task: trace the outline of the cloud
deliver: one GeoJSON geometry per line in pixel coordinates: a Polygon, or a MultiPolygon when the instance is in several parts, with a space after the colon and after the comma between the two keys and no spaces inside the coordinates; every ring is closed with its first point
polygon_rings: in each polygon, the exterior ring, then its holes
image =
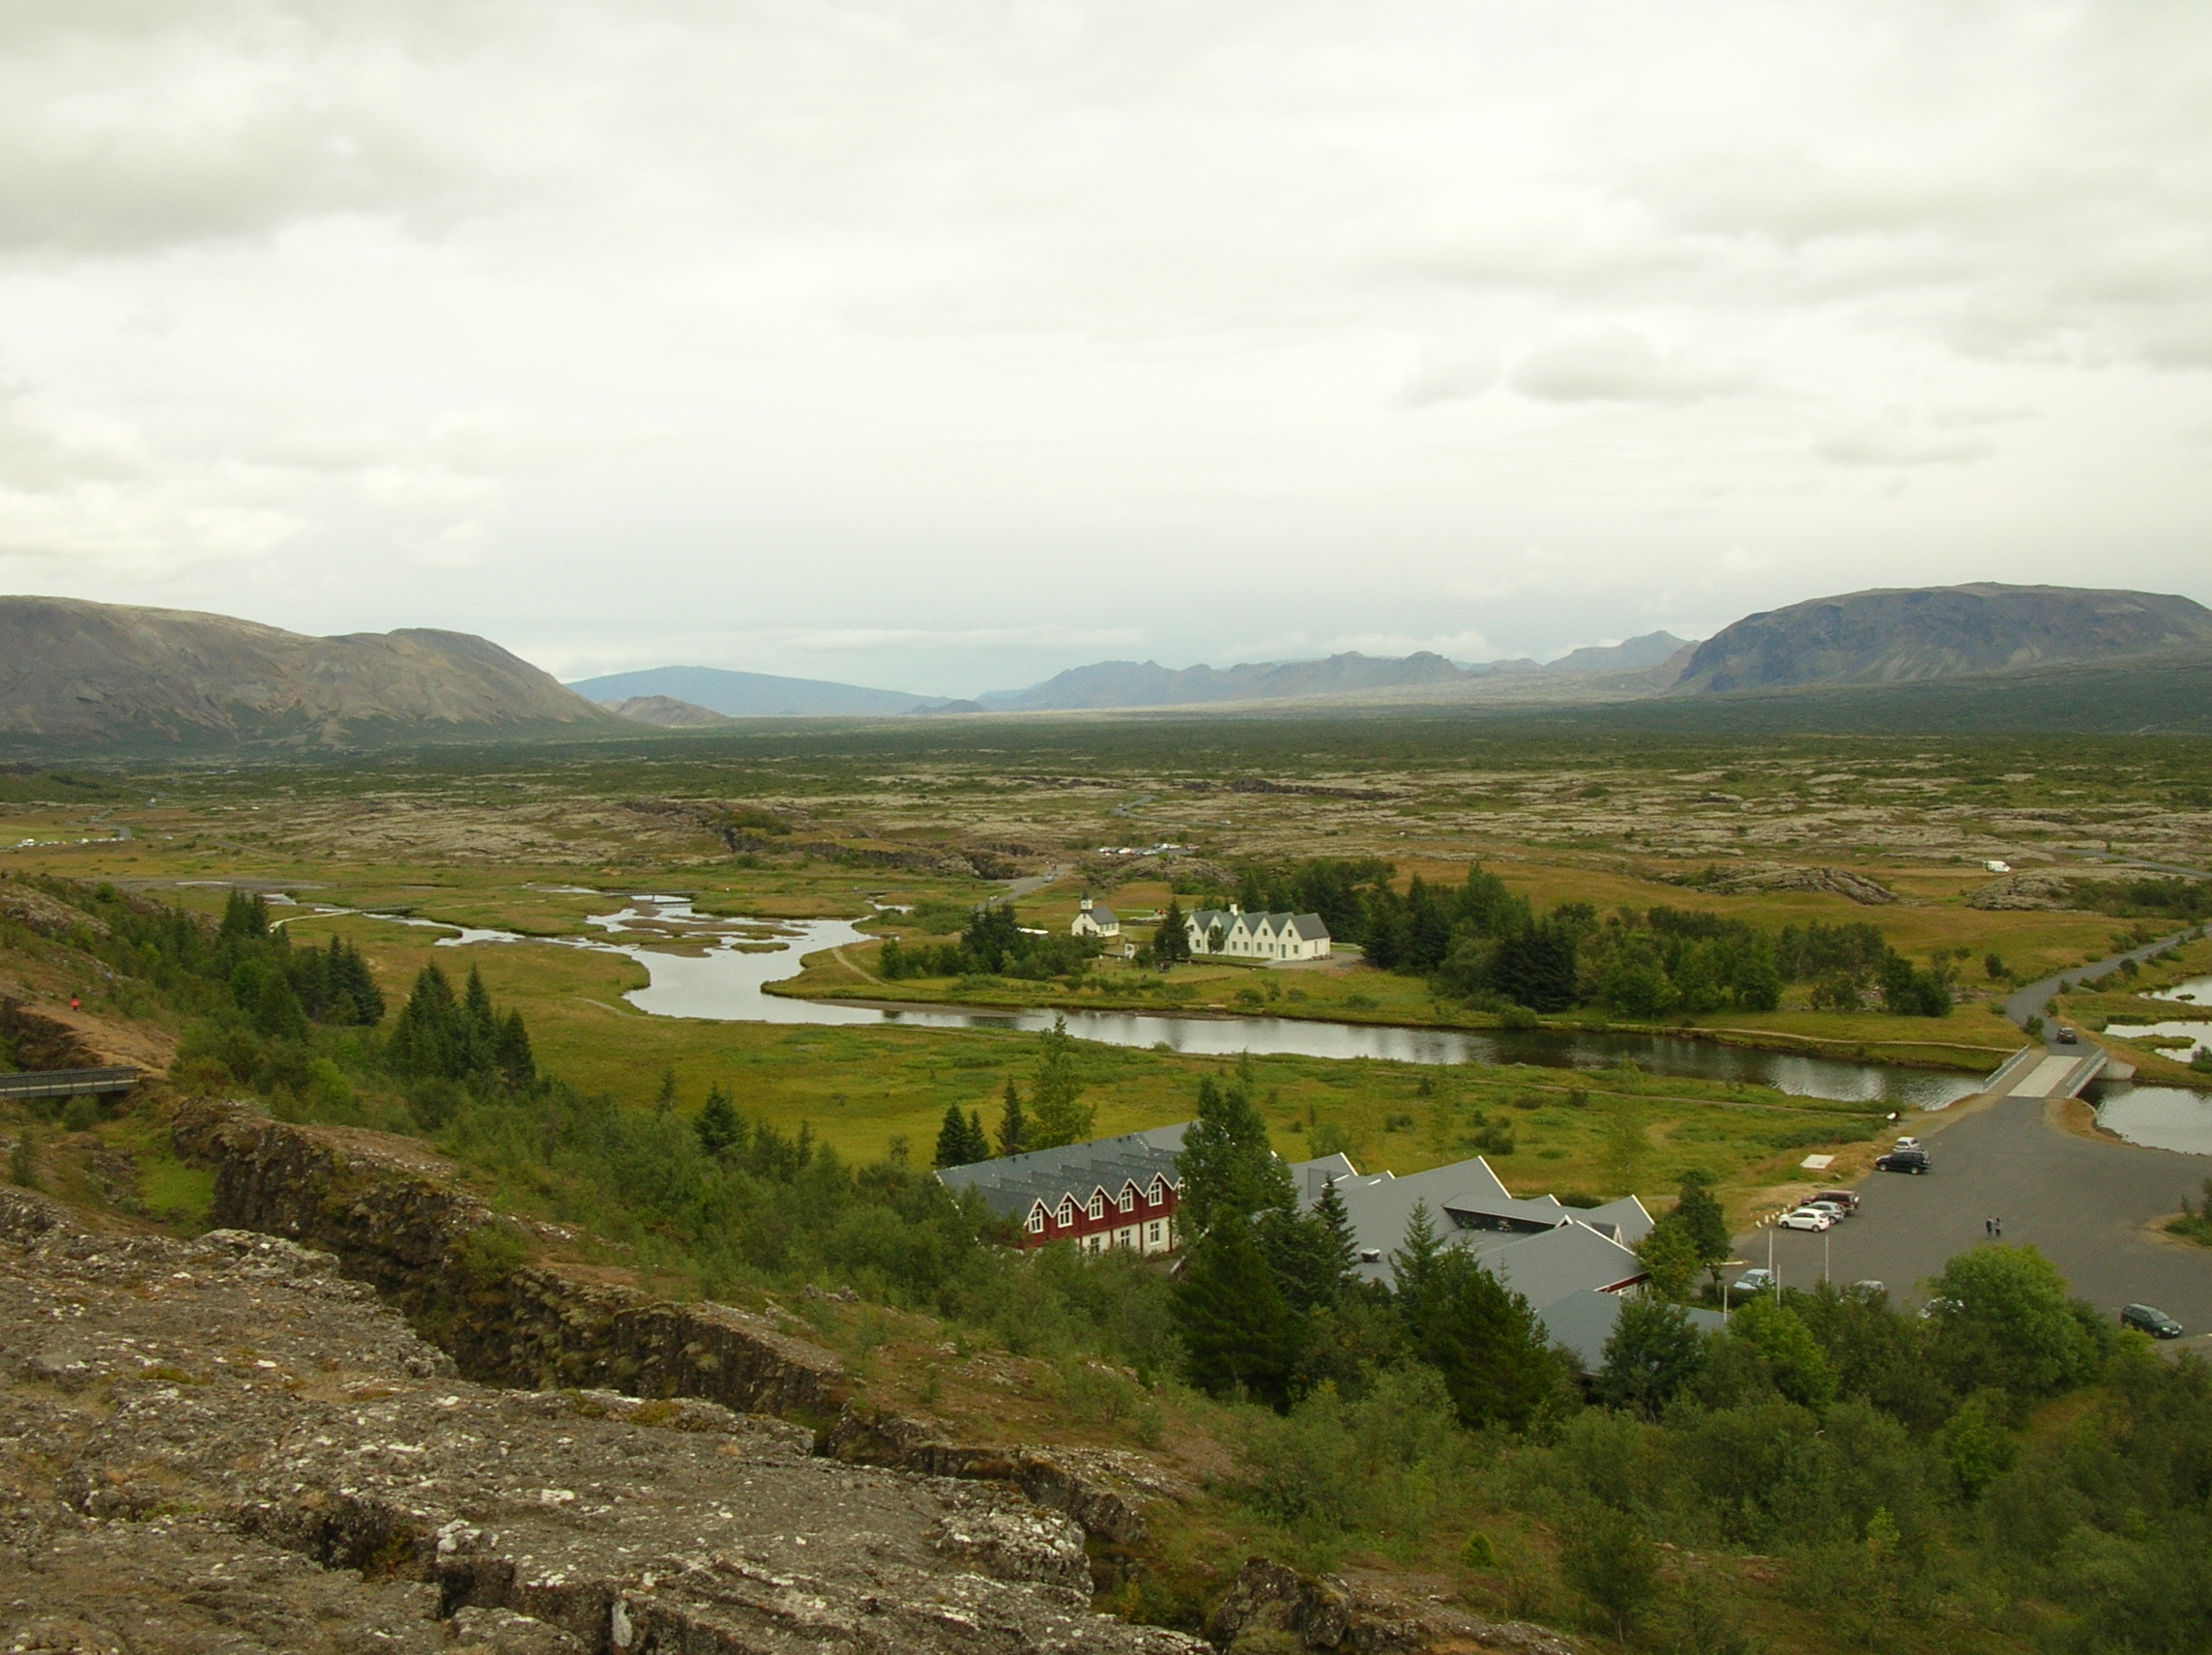
{"type": "Polygon", "coordinates": [[[1566,336],[1538,347],[1523,357],[1509,377],[1513,390],[1537,400],[1567,403],[1609,401],[1679,405],[1760,390],[1763,377],[1747,363],[1712,362],[1683,351],[1661,352],[1643,333],[1615,324],[1566,336]]]}
{"type": "Polygon", "coordinates": [[[1832,427],[1813,438],[1812,452],[1819,458],[1840,465],[1871,467],[1912,467],[1972,464],[1996,452],[1996,445],[1979,430],[1994,421],[1989,415],[1952,413],[1929,418],[1895,409],[1884,415],[1865,418],[1832,427]]]}
{"type": "Polygon", "coordinates": [[[1394,399],[1397,406],[1411,409],[1473,398],[1491,388],[1499,378],[1499,365],[1495,356],[1436,356],[1427,361],[1409,377],[1394,399]]]}

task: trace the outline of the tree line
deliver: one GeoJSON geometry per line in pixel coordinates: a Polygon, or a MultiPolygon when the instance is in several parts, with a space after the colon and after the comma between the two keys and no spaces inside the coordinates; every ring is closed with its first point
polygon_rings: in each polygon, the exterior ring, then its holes
{"type": "Polygon", "coordinates": [[[882,944],[877,963],[878,973],[889,980],[978,974],[1035,980],[1079,974],[1102,952],[1098,939],[1028,932],[1020,926],[1013,903],[977,907],[957,938],[940,944],[890,938],[882,944]]]}
{"type": "Polygon", "coordinates": [[[1335,939],[1361,945],[1370,964],[1432,981],[1440,992],[1481,1006],[1516,1006],[1550,1015],[1586,1004],[1634,1018],[1776,1009],[1789,983],[1811,982],[1815,1006],[1842,1010],[1875,1006],[1903,1015],[1944,1017],[1953,1008],[1955,976],[1947,955],[1922,968],[1897,952],[1874,924],[1792,923],[1773,932],[1707,911],[1623,907],[1602,916],[1589,902],[1564,902],[1541,912],[1478,863],[1456,885],[1431,883],[1416,874],[1401,893],[1388,861],[1320,860],[1247,873],[1245,894],[1263,900],[1326,896],[1333,911],[1321,910],[1335,939]]]}

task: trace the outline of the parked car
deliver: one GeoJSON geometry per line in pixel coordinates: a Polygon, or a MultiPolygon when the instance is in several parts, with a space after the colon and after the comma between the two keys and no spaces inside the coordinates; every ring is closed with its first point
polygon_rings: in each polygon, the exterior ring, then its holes
{"type": "Polygon", "coordinates": [[[1834,1204],[1840,1206],[1847,1215],[1854,1215],[1862,1200],[1856,1191],[1843,1189],[1831,1189],[1818,1191],[1813,1200],[1817,1204],[1834,1204]]]}
{"type": "Polygon", "coordinates": [[[2138,1303],[2131,1303],[2122,1309],[2119,1319],[2123,1326],[2134,1328],[2159,1339],[2182,1338],[2185,1330],[2179,1321],[2155,1307],[2138,1303]]]}
{"type": "Polygon", "coordinates": [[[1925,1148],[1919,1138],[1911,1135],[1902,1135],[1891,1145],[1892,1150],[1912,1150],[1925,1148]]]}
{"type": "Polygon", "coordinates": [[[1831,1213],[1815,1207],[1803,1206],[1784,1215],[1778,1222],[1782,1228],[1819,1232],[1823,1232],[1833,1227],[1836,1221],[1831,1213]]]}
{"type": "Polygon", "coordinates": [[[1886,1172],[1923,1174],[1931,1170],[1931,1162],[1926,1150],[1913,1148],[1892,1151],[1877,1157],[1874,1163],[1875,1169],[1886,1172]]]}
{"type": "Polygon", "coordinates": [[[2073,1045],[2078,1043],[2079,1035],[2073,1028],[2062,1025],[2056,1031],[2055,1039],[2058,1044],[2073,1045]]]}
{"type": "Polygon", "coordinates": [[[1732,1292],[1741,1294],[1753,1294],[1770,1290],[1774,1285],[1774,1278],[1770,1271],[1762,1267],[1748,1270],[1732,1284],[1732,1292]]]}
{"type": "Polygon", "coordinates": [[[1848,1213],[1848,1209],[1838,1204],[1819,1199],[1815,1199],[1804,1204],[1805,1208],[1825,1213],[1834,1221],[1840,1222],[1848,1213]]]}

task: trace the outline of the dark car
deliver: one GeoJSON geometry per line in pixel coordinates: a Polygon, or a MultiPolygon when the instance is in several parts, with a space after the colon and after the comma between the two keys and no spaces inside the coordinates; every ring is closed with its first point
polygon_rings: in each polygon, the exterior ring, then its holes
{"type": "Polygon", "coordinates": [[[2073,1028],[2061,1026],[2057,1031],[2055,1037],[2057,1043],[2071,1045],[2078,1043],[2079,1035],[2073,1028]]]}
{"type": "Polygon", "coordinates": [[[1894,1150],[1877,1157],[1873,1164],[1877,1170],[1899,1173],[1925,1174],[1930,1171],[1931,1163],[1928,1153],[1921,1148],[1894,1150]]]}
{"type": "Polygon", "coordinates": [[[1833,1203],[1842,1208],[1847,1215],[1855,1214],[1861,1199],[1856,1191],[1845,1189],[1819,1190],[1812,1199],[1815,1203],[1833,1203]]]}
{"type": "Polygon", "coordinates": [[[2159,1339],[2181,1338],[2185,1331],[2181,1323],[2156,1307],[2132,1302],[2121,1311],[2119,1320],[2124,1326],[2134,1328],[2159,1339]]]}

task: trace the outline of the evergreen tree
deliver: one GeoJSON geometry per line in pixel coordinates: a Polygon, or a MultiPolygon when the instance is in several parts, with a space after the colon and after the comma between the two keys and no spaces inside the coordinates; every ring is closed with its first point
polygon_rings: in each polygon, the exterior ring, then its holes
{"type": "Polygon", "coordinates": [[[1054,1028],[1040,1036],[1041,1051],[1031,1092],[1029,1148],[1044,1148],[1087,1141],[1094,1129],[1094,1110],[1079,1101],[1084,1088],[1075,1071],[1074,1037],[1066,1033],[1064,1017],[1057,1017],[1054,1028]]]}
{"type": "Polygon", "coordinates": [[[499,1045],[499,1020],[490,993],[478,967],[472,965],[462,1002],[462,1038],[466,1049],[465,1067],[468,1073],[483,1073],[494,1065],[499,1045]]]}
{"type": "Polygon", "coordinates": [[[967,1121],[967,1146],[970,1164],[991,1159],[993,1151],[990,1140],[981,1122],[979,1110],[970,1110],[967,1121]]]}
{"type": "Polygon", "coordinates": [[[678,1101],[678,1084],[675,1070],[671,1066],[664,1069],[655,1102],[655,1112],[656,1116],[666,1117],[674,1112],[678,1101]]]}
{"type": "Polygon", "coordinates": [[[1179,1161],[1182,1183],[1178,1218],[1194,1234],[1229,1217],[1243,1219],[1269,1208],[1295,1211],[1295,1190],[1287,1168],[1272,1152],[1266,1123],[1244,1088],[1220,1088],[1210,1076],[1200,1082],[1197,1118],[1185,1135],[1179,1161]]]}
{"type": "Polygon", "coordinates": [[[1253,1237],[1250,1225],[1237,1218],[1225,1218],[1202,1235],[1189,1251],[1182,1274],[1173,1290],[1176,1323],[1185,1353],[1186,1370],[1193,1384],[1218,1397],[1242,1392],[1274,1404],[1285,1400],[1300,1342],[1295,1318],[1253,1237]]]}
{"type": "Polygon", "coordinates": [[[1560,1403],[1566,1379],[1562,1364],[1550,1350],[1543,1326],[1528,1303],[1462,1249],[1446,1249],[1435,1259],[1413,1310],[1411,1323],[1416,1348],[1441,1373],[1462,1422],[1474,1429],[1496,1426],[1524,1430],[1560,1403]]]}
{"type": "Polygon", "coordinates": [[[1013,1077],[1009,1075],[1006,1080],[1003,1097],[1002,1117],[998,1132],[998,1152],[1002,1157],[1022,1154],[1029,1148],[1028,1128],[1021,1096],[1013,1077]]]}
{"type": "MultiPolygon", "coordinates": [[[[937,1140],[935,1166],[941,1169],[963,1166],[987,1157],[972,1154],[971,1118],[964,1117],[957,1105],[948,1105],[937,1140]]],[[[973,1130],[976,1136],[980,1135],[979,1119],[975,1122],[973,1130]]]]}
{"type": "Polygon", "coordinates": [[[1420,1305],[1435,1276],[1439,1260],[1443,1250],[1425,1201],[1417,1200],[1410,1216],[1402,1247],[1391,1254],[1390,1259],[1396,1299],[1410,1323],[1418,1317],[1420,1305]]]}
{"type": "Polygon", "coordinates": [[[501,1079],[511,1089],[518,1091],[528,1090],[536,1082],[537,1074],[533,1051],[525,1023],[518,1010],[510,1010],[499,1030],[496,1061],[501,1079]]]}
{"type": "Polygon", "coordinates": [[[460,1013],[449,981],[435,961],[422,967],[407,1002],[399,1013],[386,1050],[391,1066],[403,1075],[458,1077],[465,1070],[457,1060],[466,1053],[459,1050],[460,1013]]]}
{"type": "Polygon", "coordinates": [[[1337,1306],[1349,1285],[1349,1272],[1344,1269],[1333,1231],[1315,1214],[1299,1213],[1284,1207],[1269,1207],[1260,1214],[1255,1225],[1255,1237],[1282,1294],[1294,1311],[1301,1315],[1337,1306]]]}
{"type": "Polygon", "coordinates": [[[694,1127],[701,1148],[710,1156],[720,1157],[742,1147],[745,1136],[744,1125],[728,1094],[716,1084],[711,1086],[703,1108],[694,1120],[694,1127]]]}
{"type": "Polygon", "coordinates": [[[1191,952],[1185,918],[1176,898],[1171,895],[1151,944],[1154,962],[1164,971],[1176,963],[1189,960],[1191,952]]]}
{"type": "Polygon", "coordinates": [[[281,1038],[298,1039],[306,1033],[308,1020],[287,975],[282,971],[270,971],[261,975],[251,1011],[254,1027],[264,1034],[281,1038]]]}
{"type": "Polygon", "coordinates": [[[350,1002],[351,1016],[341,1020],[372,1028],[383,1021],[387,1010],[386,999],[365,959],[358,949],[340,938],[333,937],[327,973],[334,991],[350,1002]]]}
{"type": "Polygon", "coordinates": [[[228,895],[218,934],[224,942],[240,942],[266,937],[269,933],[268,904],[263,896],[233,888],[228,895]]]}
{"type": "Polygon", "coordinates": [[[1313,1215],[1326,1233],[1328,1256],[1332,1269],[1341,1283],[1348,1288],[1356,1281],[1357,1240],[1342,1197],[1336,1188],[1336,1179],[1330,1178],[1313,1209],[1313,1215]]]}

